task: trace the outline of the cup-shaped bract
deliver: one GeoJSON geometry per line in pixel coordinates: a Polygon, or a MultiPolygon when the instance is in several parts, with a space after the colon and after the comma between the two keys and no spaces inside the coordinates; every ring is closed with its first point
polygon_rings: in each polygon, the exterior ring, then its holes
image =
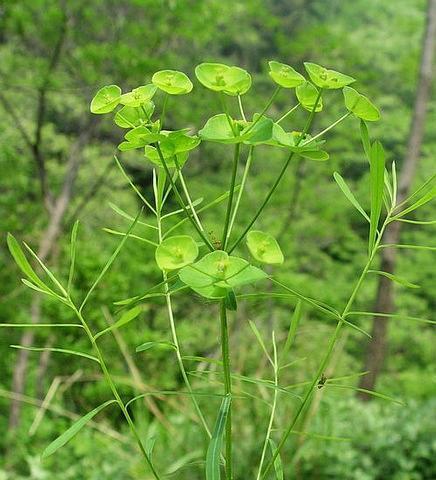
{"type": "Polygon", "coordinates": [[[284,257],[281,249],[276,239],[271,235],[261,231],[253,230],[248,233],[246,241],[248,249],[253,257],[261,263],[270,264],[282,264],[284,261],[284,257]]]}
{"type": "Polygon", "coordinates": [[[343,93],[345,101],[345,105],[347,109],[359,118],[366,121],[378,121],[380,118],[380,112],[378,108],[365,96],[361,94],[354,89],[347,86],[343,88],[343,93]]]}
{"type": "Polygon", "coordinates": [[[122,128],[134,128],[140,126],[145,123],[148,123],[154,111],[155,105],[151,100],[142,105],[141,109],[133,107],[127,106],[123,106],[115,115],[114,120],[115,124],[122,128]]]}
{"type": "Polygon", "coordinates": [[[247,71],[239,67],[225,65],[218,63],[202,63],[196,67],[195,72],[197,78],[202,85],[211,90],[224,93],[233,96],[242,95],[246,93],[251,86],[252,81],[251,76],[247,71]]]}
{"type": "Polygon", "coordinates": [[[356,81],[355,79],[349,76],[333,70],[331,70],[316,64],[315,63],[305,62],[304,65],[308,74],[313,83],[318,87],[325,89],[339,89],[356,81]]]}
{"type": "Polygon", "coordinates": [[[245,260],[239,257],[229,256],[227,252],[218,250],[206,255],[195,264],[184,267],[179,273],[180,280],[190,287],[194,291],[207,298],[224,298],[229,290],[241,285],[250,284],[267,277],[267,274],[260,269],[251,265],[245,260]]]}
{"type": "Polygon", "coordinates": [[[90,111],[95,114],[104,114],[112,112],[117,106],[120,102],[122,90],[116,85],[109,85],[101,88],[96,94],[92,100],[90,106],[90,111]]]}
{"type": "Polygon", "coordinates": [[[284,88],[294,88],[304,83],[306,78],[290,66],[276,61],[270,61],[269,64],[270,71],[269,72],[270,77],[280,86],[284,88]]]}
{"type": "Polygon", "coordinates": [[[182,167],[188,159],[189,151],[190,151],[197,147],[201,140],[197,137],[190,136],[186,134],[186,130],[181,130],[177,131],[161,131],[159,134],[159,142],[160,154],[156,147],[149,145],[145,146],[145,156],[153,163],[161,167],[163,167],[161,154],[168,168],[169,167],[182,167]]]}
{"type": "Polygon", "coordinates": [[[152,78],[152,83],[158,87],[161,90],[171,95],[182,95],[191,92],[193,85],[191,81],[188,76],[184,73],[179,71],[173,70],[163,70],[155,73],[152,78]]]}
{"type": "Polygon", "coordinates": [[[158,266],[162,271],[167,271],[179,269],[194,262],[198,255],[199,251],[196,243],[189,235],[180,235],[167,238],[156,248],[155,257],[158,266]]]}
{"type": "MultiPolygon", "coordinates": [[[[306,81],[302,84],[296,88],[296,95],[299,102],[303,108],[309,111],[313,110],[318,97],[319,93],[318,89],[311,83],[306,81]]],[[[322,98],[320,97],[316,106],[315,112],[319,112],[323,110],[323,105],[322,98]]]]}
{"type": "Polygon", "coordinates": [[[157,90],[157,86],[153,84],[146,84],[148,85],[141,86],[134,89],[130,92],[126,93],[121,96],[120,103],[127,106],[132,107],[139,107],[149,102],[153,97],[157,90]]]}

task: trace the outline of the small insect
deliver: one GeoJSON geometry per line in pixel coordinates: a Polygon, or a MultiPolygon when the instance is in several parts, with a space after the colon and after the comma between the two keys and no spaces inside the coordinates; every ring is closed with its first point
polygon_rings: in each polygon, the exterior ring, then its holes
{"type": "Polygon", "coordinates": [[[327,378],[324,373],[321,376],[321,377],[318,382],[318,389],[320,389],[324,386],[326,381],[327,381],[327,378]]]}
{"type": "Polygon", "coordinates": [[[222,242],[218,239],[215,236],[213,231],[209,231],[209,235],[210,235],[212,242],[213,247],[214,245],[215,250],[222,250],[222,242]]]}

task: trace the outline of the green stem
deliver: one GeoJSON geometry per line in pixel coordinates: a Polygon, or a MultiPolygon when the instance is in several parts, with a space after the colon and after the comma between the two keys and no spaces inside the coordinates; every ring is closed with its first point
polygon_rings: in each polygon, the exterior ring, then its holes
{"type": "Polygon", "coordinates": [[[293,418],[292,421],[283,435],[272,457],[266,467],[261,478],[264,480],[272,467],[281,450],[285,444],[289,436],[292,432],[303,411],[309,403],[316,385],[327,367],[343,326],[345,323],[344,319],[351,307],[374,258],[379,246],[390,216],[389,213],[380,231],[376,242],[367,262],[364,267],[344,309],[340,319],[337,324],[334,332],[329,341],[326,352],[317,370],[315,375],[306,391],[302,401],[293,418]]]}
{"type": "MultiPolygon", "coordinates": [[[[224,388],[224,395],[232,395],[231,371],[229,349],[229,339],[226,304],[225,306],[225,300],[222,300],[220,306],[221,334],[222,362],[223,360],[224,388]]],[[[229,410],[226,423],[225,434],[225,448],[226,470],[226,480],[233,480],[232,463],[232,405],[230,404],[229,410]]]]}
{"type": "Polygon", "coordinates": [[[111,376],[101,351],[97,344],[95,339],[87,323],[80,312],[72,302],[70,298],[70,306],[73,310],[83,326],[95,352],[100,364],[104,377],[128,424],[142,454],[155,479],[160,480],[160,477],[153,465],[150,458],[147,453],[139,433],[136,428],[132,419],[122,400],[117,388],[111,376]]]}
{"type": "Polygon", "coordinates": [[[228,200],[223,232],[222,239],[222,249],[225,250],[227,244],[230,219],[233,203],[234,192],[235,190],[236,178],[238,167],[240,152],[240,143],[235,144],[232,173],[230,183],[228,200]]]}
{"type": "Polygon", "coordinates": [[[154,145],[159,156],[172,189],[180,206],[184,212],[186,216],[194,227],[202,239],[211,251],[213,251],[214,247],[204,233],[198,226],[196,221],[190,213],[187,208],[174,182],[165,159],[160,148],[159,143],[157,143],[154,145]]]}
{"type": "Polygon", "coordinates": [[[283,121],[295,111],[300,105],[300,103],[299,103],[296,105],[283,115],[276,121],[277,124],[281,123],[283,121]]]}
{"type": "MultiPolygon", "coordinates": [[[[280,183],[294,155],[294,152],[291,152],[280,172],[279,175],[271,188],[263,202],[250,222],[239,237],[232,246],[229,251],[230,254],[245,236],[262,212],[268,203],[273,194],[280,183]]],[[[297,142],[296,143],[296,147],[302,141],[305,135],[308,131],[313,121],[315,111],[322,94],[322,89],[320,89],[316,100],[313,108],[309,116],[305,126],[297,142]]]]}
{"type": "Polygon", "coordinates": [[[245,188],[246,182],[251,165],[253,156],[254,146],[251,146],[248,155],[245,167],[242,178],[241,184],[235,204],[235,206],[233,210],[231,219],[227,235],[227,239],[229,239],[231,234],[236,217],[242,197],[245,188]]]}
{"type": "Polygon", "coordinates": [[[348,112],[342,116],[332,124],[323,130],[306,142],[303,143],[302,146],[305,146],[313,142],[317,139],[319,138],[332,129],[352,114],[352,112],[348,112]]]}
{"type": "Polygon", "coordinates": [[[242,100],[241,95],[238,95],[238,102],[239,108],[241,115],[242,119],[246,122],[247,120],[244,111],[242,103],[242,100]]]}
{"type": "Polygon", "coordinates": [[[268,101],[266,105],[257,118],[249,127],[246,131],[245,133],[249,133],[260,120],[262,117],[269,109],[279,92],[280,92],[281,88],[280,86],[277,86],[275,90],[272,95],[268,101]]]}

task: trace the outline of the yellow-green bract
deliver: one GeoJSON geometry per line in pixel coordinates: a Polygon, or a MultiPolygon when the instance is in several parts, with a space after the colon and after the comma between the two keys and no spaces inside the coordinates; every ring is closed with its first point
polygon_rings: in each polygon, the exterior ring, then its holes
{"type": "Polygon", "coordinates": [[[113,111],[120,102],[121,96],[121,89],[116,85],[111,85],[103,87],[99,90],[92,100],[90,107],[90,111],[95,114],[104,114],[113,111]]]}
{"type": "Polygon", "coordinates": [[[195,261],[198,255],[198,247],[194,240],[189,235],[181,235],[167,238],[157,247],[155,254],[155,258],[158,265],[161,270],[173,270],[181,268],[195,261]]]}
{"type": "Polygon", "coordinates": [[[324,89],[338,89],[355,82],[355,79],[349,76],[333,70],[331,70],[316,64],[315,63],[305,62],[304,65],[313,83],[317,86],[324,89]]]}
{"type": "Polygon", "coordinates": [[[193,85],[187,75],[182,72],[173,70],[162,70],[154,74],[152,78],[152,83],[157,86],[161,90],[172,95],[181,95],[189,93],[192,89],[193,85]]]}
{"type": "MultiPolygon", "coordinates": [[[[306,110],[311,111],[314,109],[315,103],[318,97],[319,93],[318,89],[314,85],[309,82],[305,82],[296,88],[296,95],[299,102],[306,110]]],[[[320,97],[316,106],[315,112],[320,112],[323,108],[322,98],[320,97]]]]}
{"type": "Polygon", "coordinates": [[[263,263],[270,264],[282,264],[284,260],[284,256],[278,243],[272,235],[259,231],[253,230],[248,233],[246,243],[251,255],[257,260],[263,263]]]}
{"type": "Polygon", "coordinates": [[[270,69],[269,74],[272,79],[279,85],[284,88],[293,88],[303,84],[305,80],[304,76],[297,72],[295,69],[288,65],[275,61],[270,61],[269,64],[270,69]]]}
{"type": "Polygon", "coordinates": [[[147,85],[141,86],[134,89],[130,92],[121,95],[120,102],[122,104],[131,107],[139,107],[145,104],[151,100],[156,92],[157,86],[153,84],[149,84],[147,85]]]}
{"type": "Polygon", "coordinates": [[[202,63],[196,67],[195,72],[198,80],[207,88],[214,91],[223,92],[228,95],[235,96],[245,94],[251,86],[251,76],[247,71],[239,67],[235,67],[217,63],[202,63]]]}
{"type": "Polygon", "coordinates": [[[368,98],[361,94],[351,87],[345,86],[343,89],[343,93],[345,101],[346,108],[357,116],[357,117],[367,121],[376,121],[380,119],[380,113],[378,109],[368,98]]]}

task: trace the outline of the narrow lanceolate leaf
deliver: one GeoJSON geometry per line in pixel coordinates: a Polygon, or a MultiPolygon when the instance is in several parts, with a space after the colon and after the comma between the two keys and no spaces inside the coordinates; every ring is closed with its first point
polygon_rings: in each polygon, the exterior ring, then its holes
{"type": "MultiPolygon", "coordinates": [[[[275,476],[276,480],[284,480],[284,476],[283,467],[280,454],[276,457],[276,458],[274,462],[275,476]]],[[[273,440],[269,438],[269,442],[271,449],[271,451],[273,455],[277,450],[277,446],[273,440]]]]}
{"type": "Polygon", "coordinates": [[[267,349],[265,345],[261,335],[257,327],[253,321],[249,320],[249,324],[258,342],[265,354],[268,360],[273,364],[273,362],[267,349]]]}
{"type": "Polygon", "coordinates": [[[368,161],[370,161],[370,151],[371,147],[370,143],[369,134],[368,128],[364,120],[360,120],[360,128],[361,138],[363,146],[364,151],[368,161]]]}
{"type": "Polygon", "coordinates": [[[167,350],[169,349],[176,350],[177,348],[175,344],[171,342],[165,341],[150,341],[142,344],[137,347],[136,348],[136,352],[141,352],[146,351],[153,348],[158,348],[162,350],[167,350]]]}
{"type": "Polygon", "coordinates": [[[348,389],[368,394],[375,397],[400,405],[404,406],[405,405],[402,401],[381,393],[375,391],[348,385],[343,385],[331,383],[327,381],[325,386],[346,389],[348,389]]]}
{"type": "Polygon", "coordinates": [[[348,186],[345,182],[343,178],[339,173],[335,172],[334,173],[334,178],[336,182],[346,197],[350,202],[362,215],[369,223],[370,219],[367,214],[361,206],[348,186]]]}
{"type": "Polygon", "coordinates": [[[73,280],[75,268],[76,250],[77,236],[79,224],[78,219],[74,224],[72,229],[70,245],[70,265],[68,281],[67,288],[67,292],[70,292],[73,280]]]}
{"type": "Polygon", "coordinates": [[[409,288],[412,288],[416,289],[421,287],[420,286],[412,283],[404,279],[390,273],[384,271],[372,270],[367,271],[370,273],[374,273],[385,277],[397,283],[409,288]]]}
{"type": "Polygon", "coordinates": [[[385,158],[385,154],[382,146],[380,142],[377,141],[372,144],[370,152],[370,184],[371,206],[370,222],[369,245],[369,252],[371,252],[374,246],[379,222],[381,214],[383,200],[384,182],[385,158]]]}
{"type": "Polygon", "coordinates": [[[397,217],[401,217],[415,210],[420,207],[434,199],[436,196],[436,186],[435,186],[428,192],[418,200],[410,206],[395,216],[397,217]]]}
{"type": "Polygon", "coordinates": [[[102,335],[108,332],[121,327],[129,323],[139,316],[142,310],[142,306],[137,306],[127,311],[121,316],[119,320],[112,325],[105,329],[97,333],[94,337],[94,340],[98,338],[102,335]]]}
{"type": "Polygon", "coordinates": [[[48,351],[78,356],[92,360],[98,363],[100,363],[98,359],[94,356],[90,355],[86,353],[72,350],[53,347],[30,347],[18,345],[10,345],[11,349],[12,348],[23,350],[33,351],[37,352],[48,351]]]}
{"type": "Polygon", "coordinates": [[[294,312],[292,316],[289,329],[288,334],[284,348],[281,355],[281,359],[286,359],[289,352],[294,342],[298,326],[301,319],[302,313],[302,301],[303,300],[299,299],[296,304],[294,312]]]}
{"type": "Polygon", "coordinates": [[[16,239],[12,234],[8,233],[7,238],[7,242],[9,250],[15,261],[18,266],[27,277],[38,287],[43,291],[49,293],[54,293],[49,287],[42,282],[31,266],[16,239]]]}
{"type": "Polygon", "coordinates": [[[106,407],[111,404],[116,402],[116,400],[109,400],[88,413],[75,422],[70,428],[57,438],[46,448],[42,454],[43,459],[55,453],[58,449],[62,447],[72,439],[91,419],[106,407]]]}
{"type": "Polygon", "coordinates": [[[220,467],[220,456],[223,440],[223,435],[231,402],[231,396],[226,396],[223,400],[218,415],[212,437],[209,444],[206,457],[206,480],[221,480],[220,467]]]}

